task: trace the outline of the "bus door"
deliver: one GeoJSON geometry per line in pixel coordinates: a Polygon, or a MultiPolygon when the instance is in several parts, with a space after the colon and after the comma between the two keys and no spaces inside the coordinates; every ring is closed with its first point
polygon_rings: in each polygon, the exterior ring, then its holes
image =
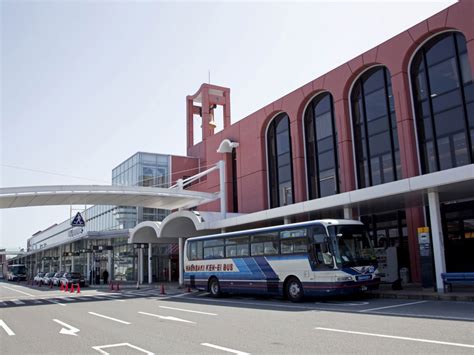
{"type": "Polygon", "coordinates": [[[312,263],[312,267],[314,264],[313,270],[318,271],[333,269],[334,267],[334,262],[332,248],[326,230],[324,226],[320,225],[321,226],[315,226],[311,228],[311,233],[310,237],[312,241],[310,251],[310,259],[312,263]]]}

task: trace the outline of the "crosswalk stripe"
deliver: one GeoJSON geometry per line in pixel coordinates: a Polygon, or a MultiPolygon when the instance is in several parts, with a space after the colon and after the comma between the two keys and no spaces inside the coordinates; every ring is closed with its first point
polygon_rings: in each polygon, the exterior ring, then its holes
{"type": "Polygon", "coordinates": [[[26,304],[22,301],[17,299],[13,299],[10,301],[17,305],[23,305],[26,304]]]}

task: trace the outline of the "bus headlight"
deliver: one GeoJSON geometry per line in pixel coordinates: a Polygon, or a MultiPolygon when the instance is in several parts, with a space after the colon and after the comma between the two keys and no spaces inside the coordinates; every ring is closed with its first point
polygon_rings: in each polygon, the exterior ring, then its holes
{"type": "Polygon", "coordinates": [[[351,281],[354,279],[350,276],[336,276],[336,281],[351,281]]]}

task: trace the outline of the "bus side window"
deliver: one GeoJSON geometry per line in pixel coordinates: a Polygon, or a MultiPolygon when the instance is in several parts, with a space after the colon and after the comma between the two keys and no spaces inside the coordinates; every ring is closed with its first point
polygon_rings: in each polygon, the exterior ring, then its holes
{"type": "Polygon", "coordinates": [[[191,260],[197,260],[202,259],[202,241],[192,241],[194,242],[189,242],[188,249],[188,259],[191,260]]]}

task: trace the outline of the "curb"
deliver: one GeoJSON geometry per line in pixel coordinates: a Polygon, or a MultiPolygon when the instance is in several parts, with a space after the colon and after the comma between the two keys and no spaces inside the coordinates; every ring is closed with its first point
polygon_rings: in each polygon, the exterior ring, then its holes
{"type": "Polygon", "coordinates": [[[432,295],[422,294],[419,295],[415,294],[402,294],[380,293],[371,293],[370,296],[374,298],[389,299],[399,299],[422,300],[446,301],[465,302],[474,302],[474,295],[440,295],[436,294],[432,295]]]}

